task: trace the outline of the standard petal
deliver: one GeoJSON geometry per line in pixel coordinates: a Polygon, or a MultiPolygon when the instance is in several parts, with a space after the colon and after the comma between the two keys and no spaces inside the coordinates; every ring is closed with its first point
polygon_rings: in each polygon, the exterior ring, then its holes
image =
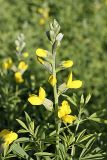
{"type": "Polygon", "coordinates": [[[67,85],[68,89],[72,81],[72,72],[71,72],[68,77],[67,85]]]}
{"type": "Polygon", "coordinates": [[[78,80],[74,80],[76,81],[73,81],[69,84],[68,88],[72,88],[76,89],[81,87],[82,85],[82,81],[78,80]]]}
{"type": "Polygon", "coordinates": [[[48,51],[40,48],[39,47],[36,51],[36,55],[43,58],[46,58],[48,54],[48,51]]]}
{"type": "Polygon", "coordinates": [[[37,96],[35,95],[31,95],[28,99],[29,102],[33,105],[41,105],[42,104],[42,100],[37,96]]]}
{"type": "Polygon", "coordinates": [[[40,98],[42,102],[45,100],[46,94],[45,90],[41,87],[40,86],[39,93],[39,100],[40,98]]]}

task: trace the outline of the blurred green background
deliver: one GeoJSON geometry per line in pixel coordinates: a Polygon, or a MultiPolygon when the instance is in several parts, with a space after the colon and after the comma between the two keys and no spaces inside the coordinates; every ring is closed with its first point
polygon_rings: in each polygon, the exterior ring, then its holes
{"type": "MultiPolygon", "coordinates": [[[[29,61],[29,70],[27,74],[26,72],[26,77],[28,77],[26,84],[17,87],[14,83],[13,84],[12,76],[8,74],[7,78],[1,78],[0,81],[1,88],[0,90],[1,94],[0,98],[1,102],[0,106],[1,108],[1,120],[3,120],[2,114],[3,114],[5,110],[5,117],[10,111],[10,116],[13,111],[13,107],[16,113],[14,118],[11,116],[11,120],[18,118],[18,112],[16,108],[26,103],[27,99],[29,93],[38,88],[42,84],[47,88],[47,92],[50,93],[49,85],[47,83],[48,75],[39,64],[36,59],[35,52],[37,48],[51,49],[51,46],[46,36],[45,31],[49,28],[49,24],[55,17],[61,26],[61,31],[64,35],[60,48],[58,51],[58,59],[63,60],[68,59],[72,59],[74,62],[73,71],[75,79],[81,79],[84,83],[83,88],[78,91],[74,91],[79,94],[83,93],[86,94],[91,93],[92,95],[91,101],[87,110],[91,113],[101,110],[106,109],[107,89],[107,0],[42,0],[0,0],[0,63],[2,64],[3,59],[6,57],[12,57],[17,64],[15,40],[20,33],[23,33],[25,36],[26,46],[25,51],[29,52],[30,56],[29,61]],[[8,98],[16,95],[14,102],[8,98]],[[35,81],[31,82],[30,75],[34,75],[34,80],[35,81]],[[7,110],[6,105],[9,109],[9,105],[11,106],[11,110],[7,110]],[[8,88],[5,92],[3,88],[8,88]],[[47,77],[46,81],[43,77],[47,77]],[[17,88],[21,92],[17,92],[17,88]],[[19,96],[20,100],[16,97],[19,96]],[[32,63],[32,58],[34,60],[32,63]]],[[[59,75],[59,82],[62,77],[66,79],[69,72],[69,70],[59,75]]],[[[107,117],[107,110],[105,110],[102,116],[105,118],[107,117]]],[[[6,124],[3,122],[0,126],[1,127],[6,124]]],[[[11,125],[12,128],[12,122],[11,125]]]]}

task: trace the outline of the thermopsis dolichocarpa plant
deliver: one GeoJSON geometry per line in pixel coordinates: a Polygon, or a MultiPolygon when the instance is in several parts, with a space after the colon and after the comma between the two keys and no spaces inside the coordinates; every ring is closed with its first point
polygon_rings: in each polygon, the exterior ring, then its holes
{"type": "Polygon", "coordinates": [[[39,105],[42,109],[44,106],[46,111],[47,110],[46,114],[44,118],[44,123],[40,124],[36,124],[36,120],[32,120],[30,116],[25,112],[26,123],[17,118],[18,123],[21,125],[22,129],[19,130],[17,135],[15,132],[9,131],[5,129],[0,132],[1,142],[1,160],[10,159],[15,159],[20,158],[18,159],[37,160],[97,160],[106,159],[106,153],[103,151],[98,143],[100,140],[102,133],[93,133],[86,128],[85,127],[85,123],[90,123],[90,121],[93,121],[106,124],[107,122],[106,120],[103,120],[97,117],[97,112],[92,114],[92,115],[87,117],[85,113],[86,107],[91,97],[90,93],[88,96],[81,95],[80,99],[73,93],[74,89],[78,89],[83,86],[83,82],[80,80],[74,80],[72,71],[73,61],[71,60],[65,60],[57,63],[57,50],[60,46],[64,35],[60,32],[60,26],[55,19],[50,25],[50,30],[46,32],[46,33],[51,45],[51,51],[49,51],[39,48],[36,51],[37,59],[44,68],[48,71],[50,75],[48,81],[53,92],[53,100],[48,99],[48,94],[47,96],[46,91],[43,86],[39,88],[38,95],[33,93],[28,96],[28,102],[39,110],[39,105]],[[71,68],[70,74],[69,72],[68,78],[63,78],[63,82],[62,84],[58,81],[57,74],[63,70],[69,69],[71,68]],[[66,94],[68,90],[72,92],[72,97],[66,94]],[[18,134],[22,136],[18,139],[18,134]]]}

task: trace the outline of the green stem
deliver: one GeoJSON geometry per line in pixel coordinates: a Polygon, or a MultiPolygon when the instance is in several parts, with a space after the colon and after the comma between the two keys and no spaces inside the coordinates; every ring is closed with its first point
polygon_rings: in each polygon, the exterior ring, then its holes
{"type": "MultiPolygon", "coordinates": [[[[56,133],[56,160],[60,159],[59,158],[59,137],[60,125],[60,121],[58,117],[58,96],[57,89],[57,85],[55,84],[53,88],[54,95],[55,109],[55,119],[56,133]]],[[[55,42],[52,46],[53,61],[53,66],[52,64],[53,71],[53,75],[57,80],[56,75],[56,44],[55,42]]]]}

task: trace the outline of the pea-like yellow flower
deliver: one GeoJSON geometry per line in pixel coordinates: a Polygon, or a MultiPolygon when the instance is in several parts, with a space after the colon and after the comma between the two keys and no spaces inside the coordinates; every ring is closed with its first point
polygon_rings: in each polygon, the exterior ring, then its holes
{"type": "Polygon", "coordinates": [[[4,148],[10,144],[18,138],[18,134],[12,131],[10,131],[6,129],[5,129],[1,131],[0,134],[0,138],[2,138],[3,142],[3,148],[4,148]]]}
{"type": "Polygon", "coordinates": [[[18,70],[23,71],[27,70],[28,66],[24,61],[21,61],[18,66],[18,70]]]}
{"type": "Polygon", "coordinates": [[[44,100],[45,100],[46,94],[45,90],[41,87],[40,87],[39,91],[39,95],[35,95],[35,94],[30,95],[30,98],[29,96],[28,100],[32,105],[39,105],[43,104],[44,100]]]}
{"type": "Polygon", "coordinates": [[[72,123],[75,119],[76,121],[76,117],[71,115],[68,115],[72,112],[70,106],[66,100],[65,100],[61,103],[63,104],[59,107],[58,116],[59,118],[63,120],[63,122],[68,123],[72,123]]]}
{"type": "Polygon", "coordinates": [[[23,55],[23,57],[27,58],[28,56],[29,58],[29,53],[28,52],[24,52],[23,55]]]}
{"type": "Polygon", "coordinates": [[[39,57],[46,58],[48,54],[48,51],[40,48],[39,47],[36,51],[36,55],[39,57]]]}
{"type": "Polygon", "coordinates": [[[55,75],[51,75],[48,80],[49,83],[54,87],[57,82],[57,79],[53,76],[55,75]]]}
{"type": "Polygon", "coordinates": [[[62,61],[62,65],[61,63],[62,67],[67,68],[72,67],[73,63],[73,61],[72,60],[68,60],[66,61],[62,61]]]}
{"type": "Polygon", "coordinates": [[[66,83],[67,87],[68,88],[72,88],[76,89],[81,87],[82,85],[82,81],[78,80],[72,80],[72,72],[71,72],[68,78],[67,85],[66,83]]]}
{"type": "Polygon", "coordinates": [[[11,58],[7,58],[3,63],[3,68],[6,70],[10,69],[12,67],[13,63],[12,59],[11,58]]]}
{"type": "Polygon", "coordinates": [[[15,73],[15,81],[18,83],[23,83],[24,81],[24,80],[21,73],[18,71],[16,72],[15,73]]]}

